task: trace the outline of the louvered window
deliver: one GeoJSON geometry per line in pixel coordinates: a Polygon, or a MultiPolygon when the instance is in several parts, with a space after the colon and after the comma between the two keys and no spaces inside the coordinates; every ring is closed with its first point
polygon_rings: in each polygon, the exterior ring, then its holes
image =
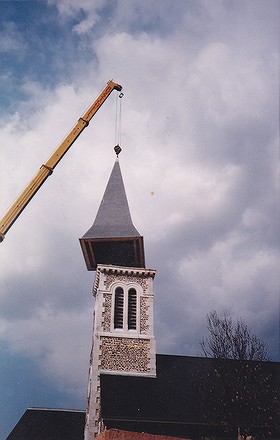
{"type": "Polygon", "coordinates": [[[115,291],[115,298],[114,317],[114,328],[123,328],[123,322],[124,302],[124,292],[122,288],[121,287],[117,287],[115,291]]]}
{"type": "Polygon", "coordinates": [[[130,288],[128,292],[128,329],[136,329],[137,317],[137,300],[136,291],[134,288],[130,288]]]}

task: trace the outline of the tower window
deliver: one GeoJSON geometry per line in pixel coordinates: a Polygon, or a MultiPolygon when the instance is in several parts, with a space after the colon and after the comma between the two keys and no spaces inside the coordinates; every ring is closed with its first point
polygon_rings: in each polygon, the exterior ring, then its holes
{"type": "Polygon", "coordinates": [[[138,327],[136,327],[137,321],[137,298],[136,291],[134,288],[130,288],[128,292],[128,329],[130,329],[134,330],[138,327]]]}
{"type": "Polygon", "coordinates": [[[123,328],[123,322],[124,302],[124,292],[122,288],[121,287],[117,287],[115,291],[115,298],[114,317],[114,328],[123,328]]]}

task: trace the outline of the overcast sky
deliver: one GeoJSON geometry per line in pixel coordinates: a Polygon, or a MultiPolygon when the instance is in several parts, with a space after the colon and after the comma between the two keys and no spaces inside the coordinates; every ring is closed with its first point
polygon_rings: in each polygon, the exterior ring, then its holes
{"type": "MultiPolygon", "coordinates": [[[[122,149],[120,162],[134,225],[144,237],[147,266],[157,270],[155,285],[155,325],[158,353],[200,355],[199,341],[206,333],[205,315],[212,310],[243,318],[251,330],[267,343],[271,359],[279,361],[279,273],[278,88],[278,0],[86,0],[4,1],[0,3],[0,71],[1,153],[0,210],[1,216],[110,79],[123,85],[122,112],[122,149]]],[[[92,224],[115,160],[115,111],[119,93],[114,92],[10,230],[0,248],[1,279],[0,298],[0,439],[4,439],[28,406],[76,408],[85,409],[88,366],[91,343],[93,298],[91,292],[95,273],[87,272],[78,240],[92,224]]]]}

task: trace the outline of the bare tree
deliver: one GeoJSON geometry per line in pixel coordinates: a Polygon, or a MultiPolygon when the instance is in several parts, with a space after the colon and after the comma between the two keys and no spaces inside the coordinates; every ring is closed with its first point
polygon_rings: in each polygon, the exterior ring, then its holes
{"type": "Polygon", "coordinates": [[[240,319],[234,323],[231,318],[225,315],[221,318],[218,316],[216,310],[207,315],[207,327],[209,332],[209,336],[201,340],[200,344],[203,354],[208,357],[244,360],[253,360],[262,361],[269,360],[267,354],[267,345],[255,335],[251,333],[244,321],[240,319]]]}
{"type": "Polygon", "coordinates": [[[208,337],[201,340],[200,345],[205,356],[211,359],[204,372],[200,377],[198,387],[202,408],[208,408],[214,420],[219,420],[240,428],[242,435],[253,435],[257,439],[265,439],[270,438],[270,432],[279,432],[279,388],[276,384],[277,380],[276,370],[273,363],[262,362],[267,360],[267,345],[255,335],[251,333],[246,324],[240,319],[234,322],[231,317],[225,316],[219,317],[215,310],[207,316],[208,337]]]}

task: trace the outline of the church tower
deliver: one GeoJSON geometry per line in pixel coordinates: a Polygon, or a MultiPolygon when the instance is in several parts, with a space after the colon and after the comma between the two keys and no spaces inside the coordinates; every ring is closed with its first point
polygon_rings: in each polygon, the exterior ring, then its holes
{"type": "Polygon", "coordinates": [[[143,238],[133,225],[129,209],[118,158],[117,158],[112,171],[102,200],[93,225],[80,240],[81,245],[87,268],[96,271],[93,292],[95,299],[93,322],[93,339],[90,360],[85,432],[85,440],[93,440],[102,429],[102,415],[100,405],[101,394],[100,383],[100,374],[141,375],[155,377],[156,373],[155,352],[155,342],[153,320],[153,282],[155,274],[155,270],[145,268],[145,264],[143,238]]]}

